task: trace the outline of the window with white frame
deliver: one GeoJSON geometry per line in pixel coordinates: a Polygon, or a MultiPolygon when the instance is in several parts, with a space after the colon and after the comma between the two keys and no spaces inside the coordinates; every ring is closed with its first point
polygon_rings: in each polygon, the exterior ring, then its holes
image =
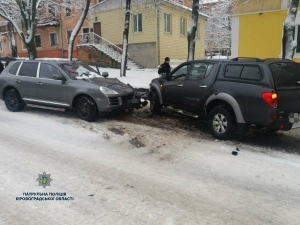
{"type": "Polygon", "coordinates": [[[142,32],[142,14],[135,14],[137,15],[133,15],[133,32],[142,32]]]}
{"type": "Polygon", "coordinates": [[[182,35],[186,35],[186,19],[182,18],[180,20],[180,34],[182,35]]]}
{"type": "Polygon", "coordinates": [[[50,34],[50,45],[51,47],[58,46],[58,44],[57,33],[55,32],[51,33],[50,34]]]}
{"type": "Polygon", "coordinates": [[[166,13],[164,13],[164,31],[170,33],[171,31],[171,15],[166,13]]]}
{"type": "Polygon", "coordinates": [[[0,51],[2,52],[3,51],[2,40],[1,38],[0,40],[0,51]]]}
{"type": "Polygon", "coordinates": [[[41,35],[35,35],[35,45],[37,48],[42,47],[41,39],[41,35]]]}

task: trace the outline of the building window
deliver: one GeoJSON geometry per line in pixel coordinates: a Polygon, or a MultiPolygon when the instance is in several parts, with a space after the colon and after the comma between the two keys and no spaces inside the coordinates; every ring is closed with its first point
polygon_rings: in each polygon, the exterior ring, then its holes
{"type": "Polygon", "coordinates": [[[180,21],[180,34],[182,35],[186,35],[186,19],[181,18],[180,21]]]}
{"type": "MultiPolygon", "coordinates": [[[[2,52],[3,51],[2,40],[1,38],[0,40],[0,51],[2,52]]],[[[1,62],[0,61],[0,63],[1,63],[1,62]]]]}
{"type": "Polygon", "coordinates": [[[37,48],[40,47],[42,47],[41,40],[41,35],[35,35],[35,44],[37,48]]]}
{"type": "Polygon", "coordinates": [[[69,41],[73,30],[67,30],[67,41],[69,45],[69,41]]]}
{"type": "Polygon", "coordinates": [[[70,8],[71,4],[70,0],[67,0],[66,3],[65,13],[68,18],[69,15],[70,17],[72,13],[72,9],[70,8]]]}
{"type": "Polygon", "coordinates": [[[170,34],[171,30],[171,15],[166,13],[164,13],[164,28],[165,32],[169,32],[170,34]]]}
{"type": "Polygon", "coordinates": [[[82,31],[83,34],[85,34],[89,33],[89,28],[83,28],[82,31]]]}
{"type": "Polygon", "coordinates": [[[5,25],[1,26],[0,27],[0,33],[8,32],[7,31],[7,26],[5,25]]]}
{"type": "Polygon", "coordinates": [[[56,46],[58,46],[57,33],[56,32],[54,33],[50,33],[50,45],[51,47],[56,46]]]}
{"type": "Polygon", "coordinates": [[[138,14],[133,16],[133,21],[134,25],[133,28],[133,32],[142,32],[142,14],[138,14]]]}

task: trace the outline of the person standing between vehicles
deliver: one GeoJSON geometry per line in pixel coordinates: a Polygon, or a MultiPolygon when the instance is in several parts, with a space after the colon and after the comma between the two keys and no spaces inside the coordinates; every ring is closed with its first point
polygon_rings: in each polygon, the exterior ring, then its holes
{"type": "Polygon", "coordinates": [[[5,67],[7,67],[10,62],[10,60],[9,56],[6,56],[5,60],[6,64],[5,62],[5,67]]]}
{"type": "Polygon", "coordinates": [[[158,70],[158,74],[163,74],[168,75],[171,71],[170,63],[170,59],[171,58],[167,57],[166,56],[165,61],[163,64],[161,64],[158,70]]]}
{"type": "Polygon", "coordinates": [[[0,74],[4,69],[4,67],[2,61],[0,59],[0,74]]]}

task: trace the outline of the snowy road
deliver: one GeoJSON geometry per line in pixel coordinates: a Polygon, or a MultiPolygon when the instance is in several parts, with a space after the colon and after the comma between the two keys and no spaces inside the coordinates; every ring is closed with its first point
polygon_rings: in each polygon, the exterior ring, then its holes
{"type": "Polygon", "coordinates": [[[11,225],[18,224],[83,224],[132,225],[213,224],[259,225],[258,224],[298,225],[300,216],[300,158],[298,154],[281,152],[281,146],[290,152],[297,152],[300,148],[298,131],[272,136],[265,136],[264,141],[259,141],[262,134],[251,134],[245,137],[237,138],[233,141],[217,142],[208,135],[206,130],[200,131],[193,126],[193,120],[181,124],[173,115],[156,118],[146,118],[141,114],[118,116],[106,119],[100,119],[94,123],[87,123],[78,119],[74,115],[61,112],[27,107],[22,113],[12,113],[7,111],[4,104],[0,101],[0,224],[11,225]],[[69,196],[74,197],[74,201],[55,201],[51,202],[27,201],[16,201],[16,197],[22,196],[24,192],[64,192],[69,196]],[[44,189],[37,183],[38,173],[51,173],[51,186],[44,189]],[[139,149],[128,142],[139,140],[146,146],[139,149]],[[230,155],[237,146],[240,150],[237,156],[230,155]]]}

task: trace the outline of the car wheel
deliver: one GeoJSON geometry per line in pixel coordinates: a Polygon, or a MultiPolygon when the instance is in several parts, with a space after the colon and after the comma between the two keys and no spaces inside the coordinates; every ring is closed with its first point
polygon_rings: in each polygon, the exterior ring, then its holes
{"type": "Polygon", "coordinates": [[[4,97],[5,104],[8,110],[13,112],[17,112],[21,111],[25,108],[26,104],[25,103],[22,99],[19,94],[16,90],[12,89],[7,92],[4,97]]]}
{"type": "Polygon", "coordinates": [[[214,107],[209,113],[209,118],[208,120],[209,124],[209,128],[212,134],[215,138],[223,140],[230,139],[234,133],[235,131],[235,124],[232,113],[227,109],[223,107],[214,107]]]}
{"type": "Polygon", "coordinates": [[[150,109],[153,114],[159,114],[161,111],[161,106],[159,101],[159,97],[157,91],[151,91],[150,96],[150,109]]]}
{"type": "Polygon", "coordinates": [[[77,113],[80,118],[81,119],[89,122],[95,120],[97,115],[97,108],[95,104],[92,99],[86,96],[82,96],[77,100],[76,109],[77,113]]]}

